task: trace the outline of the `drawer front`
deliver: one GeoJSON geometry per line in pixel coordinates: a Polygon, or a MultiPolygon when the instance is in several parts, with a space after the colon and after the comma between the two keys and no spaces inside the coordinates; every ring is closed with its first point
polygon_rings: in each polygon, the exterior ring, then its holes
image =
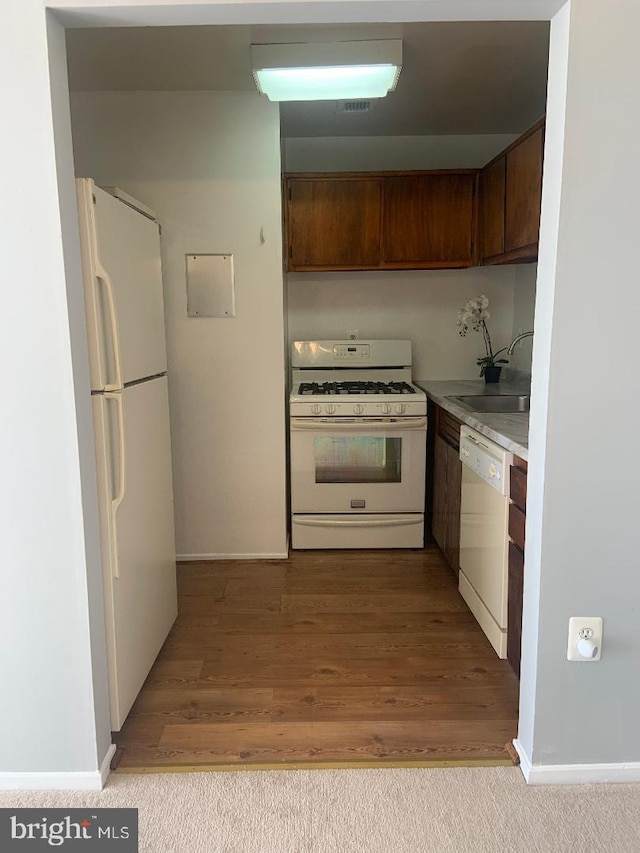
{"type": "Polygon", "coordinates": [[[437,433],[443,440],[457,451],[459,451],[460,437],[460,429],[461,425],[459,421],[445,410],[438,406],[437,415],[437,433]]]}
{"type": "Polygon", "coordinates": [[[510,539],[524,551],[525,541],[525,514],[512,502],[509,507],[509,519],[508,530],[510,539]]]}
{"type": "Polygon", "coordinates": [[[526,511],[527,477],[526,472],[514,466],[511,466],[510,473],[510,498],[523,512],[526,511]]]}

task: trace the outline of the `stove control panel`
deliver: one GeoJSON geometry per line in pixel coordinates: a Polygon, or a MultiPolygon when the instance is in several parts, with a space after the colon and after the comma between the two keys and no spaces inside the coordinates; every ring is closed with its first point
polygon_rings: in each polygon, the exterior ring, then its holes
{"type": "Polygon", "coordinates": [[[354,342],[353,344],[338,344],[333,346],[333,356],[335,360],[340,362],[351,361],[361,362],[370,359],[370,344],[358,344],[354,342]]]}

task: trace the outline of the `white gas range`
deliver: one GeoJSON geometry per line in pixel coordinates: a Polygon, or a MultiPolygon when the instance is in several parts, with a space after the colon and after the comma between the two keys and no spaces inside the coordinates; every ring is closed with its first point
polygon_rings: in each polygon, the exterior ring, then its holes
{"type": "Polygon", "coordinates": [[[292,389],[290,397],[292,548],[419,548],[423,546],[426,442],[426,394],[411,382],[411,341],[390,340],[295,341],[292,348],[292,389]]]}

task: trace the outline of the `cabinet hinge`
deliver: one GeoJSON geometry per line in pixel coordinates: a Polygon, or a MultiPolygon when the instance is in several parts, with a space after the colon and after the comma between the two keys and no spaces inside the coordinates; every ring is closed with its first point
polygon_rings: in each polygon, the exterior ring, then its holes
{"type": "Polygon", "coordinates": [[[288,191],[288,195],[289,201],[292,201],[292,188],[293,187],[289,186],[288,191]]]}
{"type": "Polygon", "coordinates": [[[97,202],[95,194],[92,194],[92,199],[94,204],[97,204],[97,202]]]}
{"type": "Polygon", "coordinates": [[[291,244],[289,247],[289,258],[291,259],[293,256],[293,248],[291,244]]]}

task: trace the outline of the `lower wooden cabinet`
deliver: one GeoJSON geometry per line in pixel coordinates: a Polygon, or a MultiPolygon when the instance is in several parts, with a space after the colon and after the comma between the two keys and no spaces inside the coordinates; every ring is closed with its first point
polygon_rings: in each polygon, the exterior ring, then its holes
{"type": "Polygon", "coordinates": [[[507,637],[507,658],[516,675],[520,676],[521,647],[524,571],[524,552],[510,540],[509,549],[508,570],[509,574],[508,585],[508,614],[507,637]]]}
{"type": "Polygon", "coordinates": [[[446,540],[447,498],[447,452],[448,446],[444,440],[436,434],[434,441],[433,476],[432,521],[432,536],[443,551],[446,540]]]}
{"type": "Polygon", "coordinates": [[[441,549],[447,562],[456,574],[459,572],[460,532],[460,513],[462,466],[459,457],[460,422],[440,407],[436,406],[430,422],[434,427],[433,450],[433,478],[431,512],[431,531],[434,539],[441,549]]]}
{"type": "Polygon", "coordinates": [[[524,558],[527,478],[527,462],[516,456],[510,471],[509,537],[508,584],[507,657],[515,673],[519,676],[520,672],[524,575],[524,558]]]}

